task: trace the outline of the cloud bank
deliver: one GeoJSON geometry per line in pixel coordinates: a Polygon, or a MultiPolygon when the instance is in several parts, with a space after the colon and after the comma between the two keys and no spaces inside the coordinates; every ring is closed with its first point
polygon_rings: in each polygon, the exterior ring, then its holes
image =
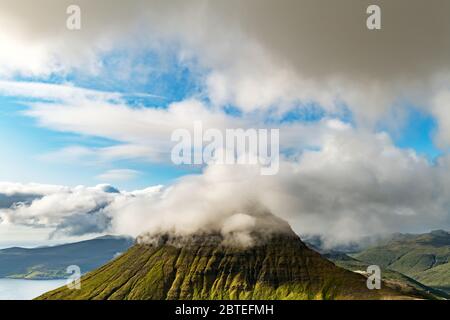
{"type": "MultiPolygon", "coordinates": [[[[445,0],[435,0],[432,6],[420,0],[377,1],[382,9],[382,31],[370,32],[365,28],[366,8],[372,1],[350,0],[338,1],[308,0],[188,1],[77,1],[82,8],[83,26],[79,33],[65,30],[66,7],[72,2],[64,0],[41,0],[39,9],[31,6],[28,1],[0,1],[0,20],[4,25],[0,34],[0,77],[0,92],[4,95],[34,98],[25,114],[37,120],[39,125],[52,130],[110,139],[118,144],[105,147],[70,146],[45,156],[48,160],[90,161],[94,163],[128,159],[165,162],[171,147],[168,137],[175,128],[190,128],[195,120],[201,119],[206,127],[219,128],[280,126],[282,149],[294,151],[282,162],[279,176],[261,178],[258,167],[207,166],[202,175],[185,177],[173,185],[129,192],[119,191],[109,186],[77,187],[10,184],[0,184],[0,223],[53,228],[52,236],[108,232],[137,235],[143,232],[188,234],[206,229],[236,235],[247,240],[248,231],[258,225],[251,208],[257,206],[285,219],[301,234],[322,234],[330,244],[348,242],[363,236],[394,231],[421,231],[449,226],[449,158],[445,155],[432,164],[412,151],[397,149],[387,135],[373,130],[378,120],[390,117],[408,102],[436,118],[437,126],[436,141],[443,150],[450,146],[449,90],[450,46],[450,3],[445,0]],[[76,88],[70,84],[53,85],[10,81],[16,77],[46,78],[78,72],[101,77],[109,73],[102,58],[117,49],[125,51],[124,60],[115,67],[115,76],[126,81],[137,81],[138,75],[132,61],[141,51],[176,52],[177,62],[200,74],[201,88],[199,95],[158,108],[128,105],[121,94],[76,88]],[[309,123],[280,121],[285,113],[313,104],[324,110],[324,120],[309,123]],[[355,125],[337,120],[342,110],[350,109],[355,125]],[[229,104],[238,108],[239,116],[231,115],[224,110],[229,104]]],[[[129,177],[136,173],[117,169],[99,176],[102,181],[129,177]]],[[[401,125],[394,116],[395,127],[401,125]]]]}
{"type": "Polygon", "coordinates": [[[296,101],[314,100],[332,108],[337,98],[347,102],[361,118],[379,117],[396,98],[412,95],[426,99],[431,92],[441,88],[436,82],[448,84],[450,44],[450,22],[447,15],[450,5],[447,0],[436,0],[432,6],[420,0],[376,1],[382,9],[382,31],[370,32],[365,28],[366,9],[373,2],[356,0],[333,1],[317,0],[285,0],[275,3],[269,0],[229,1],[215,1],[201,0],[189,1],[133,0],[128,2],[104,0],[93,1],[81,0],[76,3],[82,8],[83,26],[81,32],[71,32],[65,29],[66,9],[71,1],[43,0],[40,8],[31,8],[27,1],[20,0],[13,2],[0,1],[1,19],[10,32],[2,34],[5,49],[0,57],[0,73],[7,75],[15,72],[38,75],[82,69],[95,73],[102,70],[101,56],[119,43],[131,53],[146,47],[163,51],[176,46],[180,61],[189,64],[194,56],[204,70],[210,70],[206,77],[206,84],[209,96],[218,104],[232,103],[247,111],[268,107],[286,108],[296,101]]]}
{"type": "Polygon", "coordinates": [[[184,177],[174,184],[166,187],[159,186],[131,192],[119,191],[105,184],[92,188],[1,184],[0,194],[13,200],[22,195],[26,198],[30,194],[38,195],[33,199],[4,204],[0,212],[1,222],[35,227],[50,226],[54,228],[54,234],[82,235],[87,233],[108,232],[137,236],[143,233],[156,234],[167,233],[181,235],[212,231],[236,235],[243,241],[247,239],[252,230],[260,229],[266,219],[257,220],[260,212],[269,212],[289,222],[295,231],[302,235],[322,235],[327,245],[345,244],[363,237],[401,231],[424,231],[432,229],[450,227],[449,201],[450,197],[449,160],[443,157],[435,166],[412,151],[397,149],[386,134],[372,135],[349,128],[339,133],[327,137],[321,150],[306,151],[297,158],[282,161],[279,174],[275,176],[260,176],[258,166],[245,166],[211,165],[204,170],[203,174],[184,177]]]}
{"type": "Polygon", "coordinates": [[[372,1],[346,0],[342,1],[290,0],[275,3],[269,0],[229,1],[194,0],[190,1],[133,0],[128,2],[103,0],[93,1],[82,0],[77,3],[82,8],[83,26],[81,32],[70,32],[65,27],[66,9],[70,1],[43,0],[40,8],[31,9],[27,1],[20,0],[14,2],[0,1],[0,19],[5,25],[1,43],[5,49],[0,57],[0,76],[10,78],[18,75],[47,77],[53,74],[64,75],[74,71],[99,76],[110,75],[111,66],[103,63],[104,56],[116,50],[125,52],[120,63],[114,65],[116,78],[137,82],[145,68],[135,61],[138,54],[148,49],[163,56],[169,51],[175,52],[179,64],[200,75],[201,93],[218,109],[232,104],[245,113],[264,112],[272,115],[310,104],[317,104],[332,116],[340,112],[343,105],[351,111],[355,119],[360,125],[372,127],[381,119],[389,118],[399,107],[409,103],[434,116],[439,124],[436,139],[440,147],[446,149],[450,146],[449,125],[444,111],[448,103],[450,38],[449,2],[445,0],[436,0],[432,7],[420,0],[376,1],[382,10],[382,30],[373,33],[365,27],[366,9],[372,1]]]}

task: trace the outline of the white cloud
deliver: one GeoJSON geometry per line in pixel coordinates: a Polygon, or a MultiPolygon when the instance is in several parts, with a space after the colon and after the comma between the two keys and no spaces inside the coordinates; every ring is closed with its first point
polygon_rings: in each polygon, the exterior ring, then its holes
{"type": "Polygon", "coordinates": [[[441,91],[434,99],[433,104],[432,113],[436,116],[438,128],[436,139],[437,144],[441,147],[445,149],[450,148],[450,91],[441,91]]]}
{"type": "Polygon", "coordinates": [[[153,146],[149,146],[134,144],[119,144],[107,147],[101,147],[69,146],[56,151],[39,156],[39,159],[46,161],[58,163],[78,163],[86,165],[93,165],[106,164],[116,160],[140,160],[146,162],[159,162],[163,160],[167,160],[165,157],[167,152],[166,149],[159,149],[153,146]]]}
{"type": "Polygon", "coordinates": [[[68,188],[63,186],[47,185],[34,183],[25,184],[5,182],[0,182],[0,191],[3,195],[10,196],[20,194],[29,194],[42,195],[46,195],[63,190],[68,188]]]}
{"type": "MultiPolygon", "coordinates": [[[[389,30],[375,35],[365,28],[367,1],[348,0],[335,3],[307,0],[289,0],[279,4],[269,0],[231,1],[151,1],[135,0],[124,3],[117,1],[79,1],[83,14],[91,18],[85,19],[81,32],[71,32],[65,29],[66,7],[72,3],[68,0],[44,0],[42,9],[31,10],[27,1],[19,0],[13,4],[0,2],[0,19],[6,24],[0,36],[8,38],[4,43],[7,48],[0,57],[0,69],[35,74],[65,74],[74,68],[87,72],[102,73],[102,55],[116,49],[127,52],[123,59],[144,48],[163,51],[176,49],[181,63],[194,67],[192,60],[198,61],[197,67],[205,72],[207,93],[216,104],[234,103],[245,111],[275,107],[282,109],[288,108],[300,100],[317,102],[332,111],[337,102],[346,102],[359,119],[373,121],[384,115],[396,99],[408,99],[412,96],[428,98],[437,75],[448,72],[450,68],[447,57],[450,50],[447,10],[450,5],[444,0],[433,6],[426,6],[419,0],[383,1],[382,8],[392,14],[383,17],[384,24],[389,30]],[[418,24],[410,24],[415,18],[424,22],[418,24]]],[[[125,68],[118,74],[129,74],[129,63],[122,60],[118,68],[125,68]]]]}
{"type": "Polygon", "coordinates": [[[53,228],[56,233],[65,233],[69,235],[81,235],[91,233],[97,233],[106,230],[109,225],[110,218],[102,213],[103,208],[112,201],[113,197],[119,193],[113,188],[106,185],[99,185],[93,188],[80,186],[74,188],[58,186],[50,186],[34,184],[32,185],[26,185],[3,183],[0,187],[0,194],[9,196],[17,200],[13,203],[0,208],[0,220],[1,224],[21,225],[39,228],[53,228]],[[23,201],[16,196],[21,195],[25,192],[34,194],[37,196],[27,201],[23,201]]]}
{"type": "MultiPolygon", "coordinates": [[[[386,134],[373,135],[364,131],[348,128],[324,138],[323,147],[319,150],[305,151],[296,159],[282,161],[279,174],[275,176],[260,176],[258,167],[244,166],[213,165],[206,168],[203,174],[184,177],[174,184],[165,188],[158,186],[144,190],[131,192],[118,192],[107,185],[93,188],[42,187],[47,194],[28,202],[15,205],[0,210],[0,217],[4,223],[42,227],[51,227],[59,234],[77,235],[95,232],[110,232],[135,236],[144,233],[156,234],[166,232],[182,235],[211,230],[236,236],[246,243],[248,230],[269,228],[273,221],[263,214],[266,210],[287,220],[299,234],[321,234],[328,245],[339,244],[357,240],[365,236],[401,231],[424,231],[436,228],[450,228],[449,200],[450,196],[449,161],[445,157],[436,165],[432,165],[412,151],[397,149],[386,134]]],[[[26,186],[2,184],[5,190],[28,190],[26,186]]]]}
{"type": "Polygon", "coordinates": [[[59,102],[33,103],[23,114],[37,119],[38,124],[44,127],[63,132],[72,132],[83,135],[99,137],[115,141],[114,145],[103,147],[90,147],[75,145],[68,146],[56,151],[42,155],[40,159],[59,162],[76,162],[94,165],[101,163],[106,163],[116,160],[127,160],[134,159],[147,162],[169,162],[172,148],[175,144],[171,139],[172,132],[177,129],[185,129],[192,132],[195,122],[201,121],[204,131],[210,128],[218,129],[225,133],[225,129],[238,128],[248,129],[273,128],[280,129],[281,149],[299,152],[306,147],[319,147],[322,143],[325,136],[343,130],[349,129],[350,126],[337,119],[327,118],[314,122],[289,122],[281,123],[276,120],[267,124],[265,114],[245,114],[238,117],[227,114],[224,110],[207,106],[203,102],[193,99],[170,104],[166,109],[146,107],[131,107],[123,103],[88,99],[59,102]]]}
{"type": "MultiPolygon", "coordinates": [[[[399,100],[421,106],[428,112],[433,112],[432,101],[436,88],[448,84],[448,53],[450,49],[446,12],[449,5],[444,0],[435,6],[424,6],[421,1],[409,1],[383,2],[383,9],[392,13],[383,19],[390,32],[379,33],[377,37],[367,31],[364,23],[366,3],[347,0],[338,4],[307,0],[291,1],[275,4],[271,1],[195,1],[188,4],[182,1],[131,1],[126,4],[116,1],[79,1],[83,13],[97,19],[86,19],[81,32],[69,32],[64,25],[65,10],[71,1],[45,0],[47,10],[30,10],[28,2],[19,0],[12,5],[0,4],[6,8],[0,17],[6,26],[0,36],[10,39],[4,43],[9,47],[0,58],[0,75],[2,68],[35,74],[66,74],[75,67],[84,72],[102,74],[104,54],[116,49],[125,52],[118,66],[118,77],[123,74],[131,80],[143,71],[131,70],[127,59],[134,59],[134,54],[146,49],[162,52],[175,49],[180,62],[200,73],[205,81],[205,94],[218,108],[232,103],[245,112],[283,112],[299,104],[317,103],[329,113],[335,113],[343,103],[349,107],[359,125],[372,126],[381,118],[388,116],[399,100]],[[416,25],[400,17],[419,17],[423,22],[424,16],[433,20],[416,25]],[[24,56],[29,51],[30,57],[24,56]]],[[[442,124],[445,120],[445,115],[435,110],[434,114],[442,124]]],[[[88,108],[79,102],[80,112],[90,115],[88,108]]],[[[137,122],[135,127],[158,124],[137,122]]],[[[49,120],[42,124],[60,129],[49,120]]],[[[66,108],[65,113],[72,116],[73,110],[66,108]]],[[[68,92],[62,95],[80,95],[75,92],[68,92]]],[[[77,117],[85,123],[89,123],[88,119],[77,117]]],[[[14,93],[18,88],[8,88],[14,93]]],[[[208,116],[200,113],[199,118],[208,116]]]]}
{"type": "Polygon", "coordinates": [[[139,176],[140,172],[136,170],[128,169],[113,169],[105,172],[97,176],[96,178],[104,182],[110,182],[123,181],[132,180],[139,176]]]}
{"type": "Polygon", "coordinates": [[[37,119],[39,125],[55,130],[65,132],[72,132],[84,135],[106,138],[116,142],[113,146],[99,147],[69,146],[41,157],[43,159],[55,161],[75,161],[82,160],[87,163],[107,162],[113,160],[137,159],[152,162],[169,162],[171,149],[174,144],[171,140],[172,133],[175,129],[182,128],[192,131],[194,122],[201,120],[205,128],[216,128],[222,130],[226,128],[250,126],[248,122],[227,115],[220,110],[216,111],[210,109],[201,102],[194,100],[189,100],[171,104],[167,109],[136,107],[130,107],[125,104],[85,99],[62,103],[35,103],[23,114],[37,119]]]}
{"type": "Polygon", "coordinates": [[[86,100],[63,104],[34,103],[30,110],[26,111],[26,115],[37,118],[42,126],[61,131],[70,131],[93,136],[109,137],[113,140],[146,143],[159,139],[163,140],[170,136],[173,129],[177,127],[191,127],[195,119],[200,119],[217,128],[222,128],[225,122],[231,123],[231,118],[227,118],[224,113],[212,111],[200,102],[195,100],[188,100],[172,104],[166,109],[149,108],[139,107],[134,108],[118,103],[114,104],[103,101],[95,101],[86,100]]]}
{"type": "Polygon", "coordinates": [[[123,95],[112,92],[105,92],[82,88],[77,87],[71,84],[67,84],[63,85],[38,82],[14,81],[2,80],[0,83],[0,94],[6,96],[11,96],[25,98],[34,98],[61,101],[69,101],[73,102],[83,100],[88,100],[95,101],[99,100],[106,101],[119,101],[123,95]]]}
{"type": "Polygon", "coordinates": [[[16,38],[14,34],[0,33],[0,75],[9,75],[17,72],[32,75],[48,74],[52,70],[58,70],[57,66],[53,64],[50,58],[45,44],[34,44],[28,43],[19,38],[16,38]]]}

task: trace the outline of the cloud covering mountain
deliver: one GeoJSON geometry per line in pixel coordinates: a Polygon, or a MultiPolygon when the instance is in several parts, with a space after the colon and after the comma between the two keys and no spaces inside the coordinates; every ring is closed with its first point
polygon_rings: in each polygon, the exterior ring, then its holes
{"type": "Polygon", "coordinates": [[[255,225],[255,218],[260,210],[267,211],[287,220],[299,234],[322,234],[329,245],[340,244],[356,240],[365,236],[405,230],[414,231],[450,227],[450,220],[448,212],[450,193],[448,159],[442,158],[435,166],[410,150],[397,149],[386,134],[373,135],[348,128],[340,133],[327,137],[321,150],[306,151],[296,159],[286,159],[281,162],[279,174],[274,176],[261,176],[256,166],[209,165],[202,174],[183,177],[178,182],[166,187],[159,186],[131,192],[119,191],[107,185],[100,185],[96,187],[64,187],[14,184],[2,184],[0,190],[2,197],[16,200],[15,204],[6,203],[0,211],[1,223],[20,224],[36,227],[49,226],[54,229],[54,235],[62,234],[81,235],[86,233],[111,232],[136,236],[145,232],[155,233],[170,232],[181,235],[204,231],[230,232],[237,231],[245,238],[255,225]],[[35,199],[29,200],[29,194],[35,194],[35,199]]]}
{"type": "Polygon", "coordinates": [[[18,99],[25,108],[20,114],[44,130],[102,140],[109,143],[86,143],[81,139],[53,147],[36,160],[57,163],[74,163],[102,167],[102,173],[91,175],[102,182],[111,183],[137,177],[143,171],[115,165],[120,161],[168,164],[172,145],[169,136],[177,128],[191,129],[194,121],[201,120],[205,128],[279,128],[283,158],[278,176],[262,177],[255,167],[210,165],[201,174],[184,177],[167,186],[127,192],[103,185],[95,187],[0,183],[0,224],[5,225],[22,225],[34,228],[52,228],[51,236],[112,232],[137,236],[145,231],[184,234],[206,229],[229,233],[238,232],[243,240],[255,225],[255,210],[267,210],[289,221],[298,233],[322,234],[330,244],[347,242],[368,235],[394,231],[426,231],[432,228],[450,227],[450,189],[448,148],[450,144],[449,90],[450,48],[450,3],[445,0],[434,0],[433,5],[417,0],[377,1],[382,9],[382,30],[372,33],[365,28],[366,8],[373,1],[359,0],[327,1],[320,0],[176,1],[143,1],[79,0],[82,13],[82,31],[70,32],[65,28],[66,10],[71,1],[41,0],[39,9],[24,1],[0,1],[0,20],[3,26],[0,36],[0,95],[18,99]],[[127,83],[138,86],[149,78],[160,83],[161,69],[189,73],[195,83],[193,93],[167,101],[159,105],[130,102],[128,95],[154,97],[152,92],[127,91],[127,83]],[[431,161],[414,150],[396,145],[391,133],[402,130],[406,122],[408,108],[414,108],[431,117],[436,126],[431,138],[443,155],[431,161]],[[101,84],[113,82],[112,91],[103,90],[101,84]],[[153,59],[145,60],[149,51],[153,59]]]}

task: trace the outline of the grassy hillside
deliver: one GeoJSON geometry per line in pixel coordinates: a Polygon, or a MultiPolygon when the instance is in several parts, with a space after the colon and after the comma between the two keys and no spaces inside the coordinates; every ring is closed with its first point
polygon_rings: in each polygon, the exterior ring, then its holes
{"type": "MultiPolygon", "coordinates": [[[[415,280],[396,271],[391,270],[381,267],[383,284],[392,289],[400,291],[407,295],[412,295],[421,296],[425,299],[449,299],[450,295],[442,291],[435,288],[429,287],[415,280]]],[[[355,259],[344,253],[329,253],[323,255],[328,259],[340,267],[358,273],[364,274],[370,264],[355,259]]]]}
{"type": "Polygon", "coordinates": [[[450,294],[450,263],[445,263],[432,268],[425,271],[415,276],[417,280],[430,286],[447,292],[450,294]]]}
{"type": "Polygon", "coordinates": [[[428,286],[435,288],[444,290],[450,294],[450,235],[447,231],[438,230],[430,233],[417,235],[396,235],[390,239],[356,254],[352,255],[355,258],[370,264],[375,264],[404,274],[428,286]]]}
{"type": "Polygon", "coordinates": [[[99,267],[112,259],[116,255],[125,251],[135,242],[129,238],[107,236],[85,241],[69,244],[47,247],[29,249],[23,248],[12,248],[0,250],[0,278],[35,279],[33,280],[54,279],[60,279],[69,276],[66,272],[67,267],[71,265],[76,265],[80,267],[82,272],[84,273],[99,267]]]}
{"type": "Polygon", "coordinates": [[[131,299],[306,299],[403,299],[408,297],[388,288],[380,290],[367,290],[365,277],[338,267],[304,245],[298,237],[293,234],[275,235],[262,244],[249,248],[239,248],[220,245],[222,240],[218,235],[204,235],[192,238],[179,247],[164,240],[157,245],[137,244],[122,256],[83,277],[81,290],[72,290],[61,288],[43,295],[38,299],[112,299],[116,300],[131,299]]]}

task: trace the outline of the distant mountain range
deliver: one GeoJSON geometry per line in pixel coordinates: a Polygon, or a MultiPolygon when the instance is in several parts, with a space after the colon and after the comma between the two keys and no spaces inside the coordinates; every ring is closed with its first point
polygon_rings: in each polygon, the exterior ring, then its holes
{"type": "Polygon", "coordinates": [[[96,299],[102,300],[189,299],[258,299],[262,300],[279,299],[400,299],[425,298],[421,293],[405,292],[385,286],[380,290],[368,290],[365,276],[338,267],[305,245],[289,226],[289,231],[271,234],[263,233],[253,233],[252,237],[258,240],[256,246],[244,247],[223,245],[223,238],[221,234],[199,234],[180,239],[173,238],[169,235],[162,235],[155,241],[137,243],[124,254],[96,270],[83,277],[81,290],[71,290],[64,287],[45,294],[37,299],[59,300],[96,299]]]}
{"type": "Polygon", "coordinates": [[[388,269],[399,272],[427,286],[444,291],[450,294],[450,233],[442,230],[437,230],[429,233],[421,234],[396,234],[374,246],[365,249],[357,253],[351,254],[352,257],[360,261],[371,264],[375,264],[388,269]]]}
{"type": "MultiPolygon", "coordinates": [[[[407,294],[411,294],[417,296],[421,296],[426,299],[449,299],[450,295],[444,291],[435,288],[429,287],[399,272],[381,267],[383,284],[395,290],[398,290],[407,294]]],[[[363,262],[352,257],[347,254],[340,252],[330,251],[323,254],[323,256],[334,263],[338,266],[345,269],[362,274],[365,274],[370,263],[363,262]]]]}
{"type": "Polygon", "coordinates": [[[29,249],[16,247],[0,250],[0,278],[31,279],[38,280],[59,279],[63,279],[69,276],[66,272],[68,266],[72,265],[76,265],[80,267],[82,273],[86,273],[103,265],[118,255],[126,251],[134,242],[133,238],[108,236],[104,236],[95,239],[68,244],[46,247],[42,247],[29,249]]]}
{"type": "Polygon", "coordinates": [[[316,246],[320,241],[305,244],[291,231],[285,234],[274,235],[268,242],[252,248],[224,248],[220,234],[198,235],[186,241],[181,247],[172,244],[169,237],[162,237],[160,243],[151,245],[143,243],[136,244],[132,238],[107,236],[69,244],[31,249],[13,248],[0,250],[0,278],[35,279],[60,279],[68,277],[66,270],[69,265],[79,265],[84,275],[82,291],[71,291],[63,288],[41,297],[47,299],[251,299],[374,299],[393,298],[450,299],[450,233],[439,230],[424,234],[395,234],[365,248],[350,247],[353,252],[349,253],[333,250],[324,250],[316,246]],[[372,263],[382,268],[383,291],[370,291],[366,288],[364,273],[372,263]]]}
{"type": "Polygon", "coordinates": [[[324,248],[320,237],[309,237],[306,243],[310,247],[319,252],[325,257],[339,266],[348,270],[361,273],[370,265],[379,265],[382,269],[382,277],[386,284],[392,287],[402,287],[407,291],[419,291],[426,295],[430,294],[436,298],[450,299],[450,266],[449,262],[450,248],[450,233],[443,230],[436,230],[429,233],[419,234],[404,234],[398,233],[382,238],[366,238],[360,244],[354,243],[329,250],[324,248]]]}

